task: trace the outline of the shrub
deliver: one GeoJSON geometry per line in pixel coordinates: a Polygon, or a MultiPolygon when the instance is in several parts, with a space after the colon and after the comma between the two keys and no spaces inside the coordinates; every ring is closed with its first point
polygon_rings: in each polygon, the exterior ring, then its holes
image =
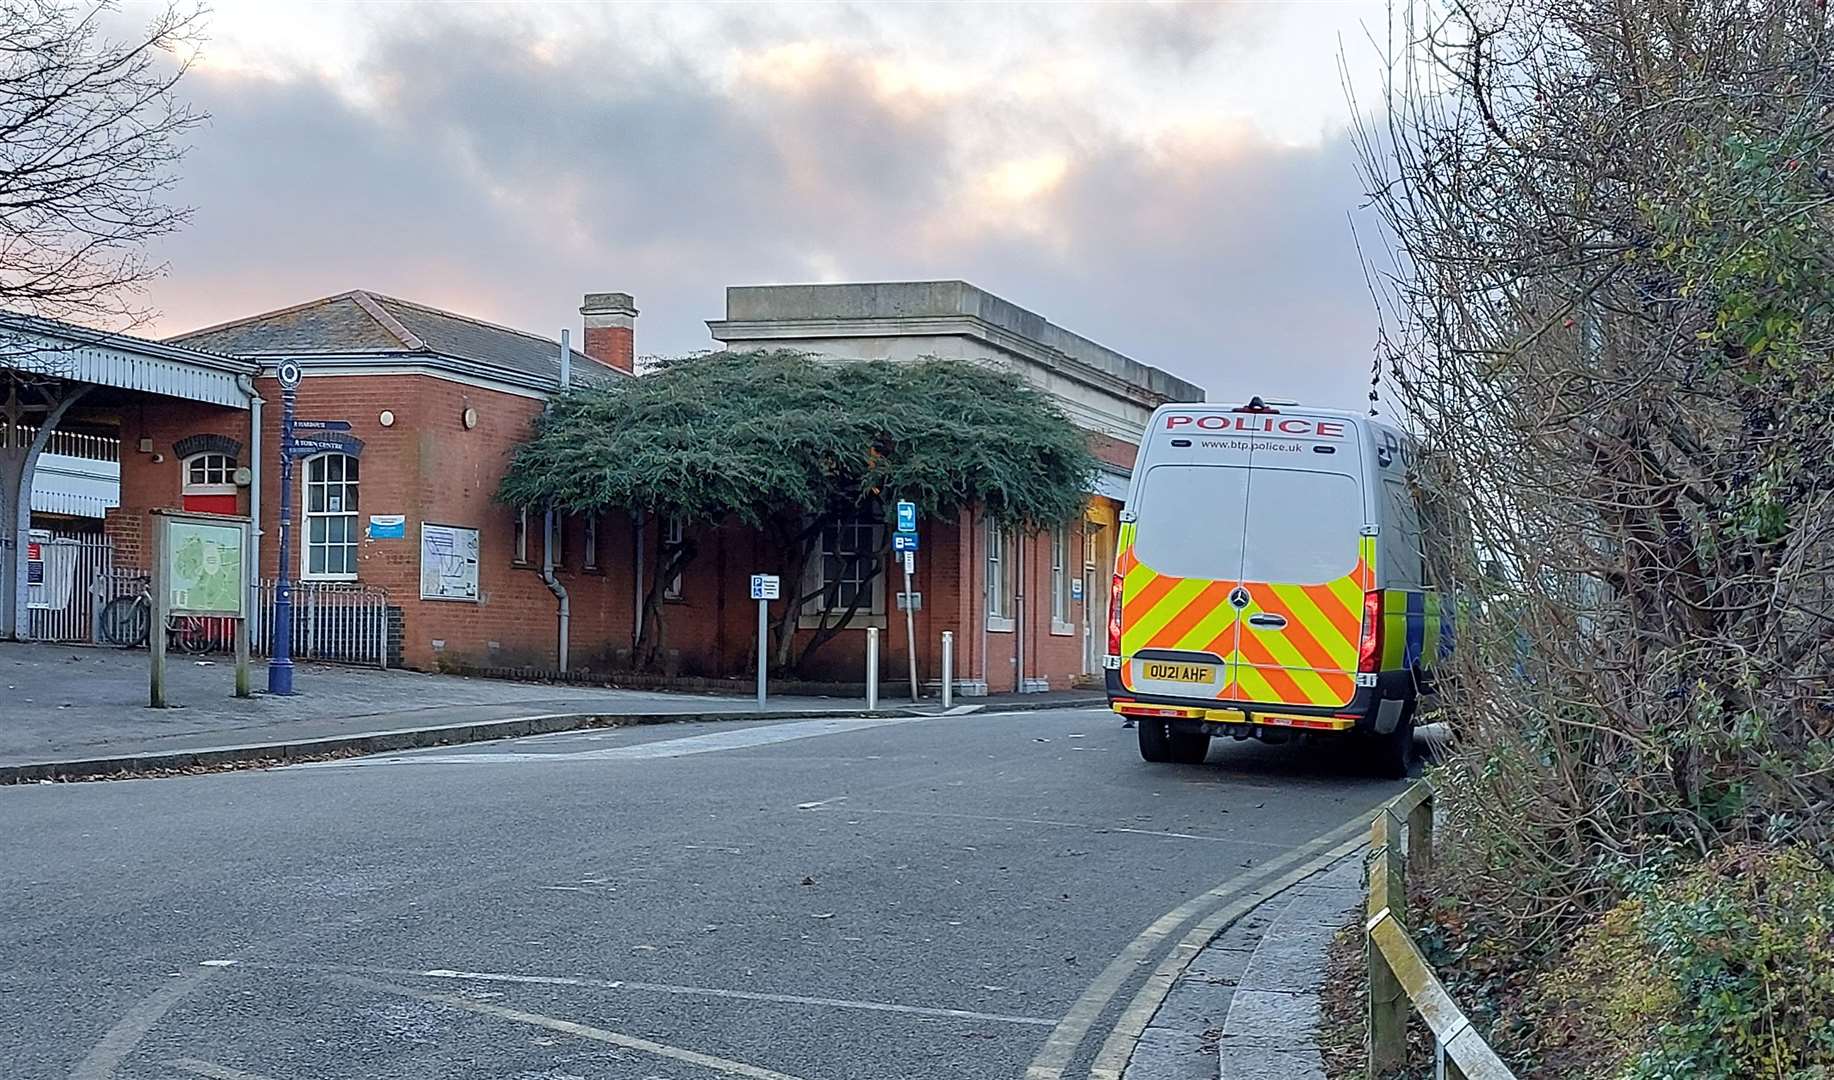
{"type": "Polygon", "coordinates": [[[1555,1075],[1609,1076],[1627,1080],[1731,1080],[1834,1077],[1834,875],[1801,849],[1744,847],[1730,849],[1660,885],[1647,886],[1606,914],[1582,935],[1565,962],[1544,980],[1540,999],[1531,1007],[1545,1060],[1555,1075]]]}

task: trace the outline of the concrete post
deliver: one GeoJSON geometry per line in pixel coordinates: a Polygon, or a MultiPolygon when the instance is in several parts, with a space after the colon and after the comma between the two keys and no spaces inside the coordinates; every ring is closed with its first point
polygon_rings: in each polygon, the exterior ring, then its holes
{"type": "Polygon", "coordinates": [[[867,711],[874,711],[878,708],[879,676],[879,627],[867,627],[865,686],[867,711]]]}
{"type": "Polygon", "coordinates": [[[947,711],[952,707],[953,691],[953,669],[954,635],[952,631],[943,631],[942,636],[941,671],[941,702],[943,711],[947,711]]]}

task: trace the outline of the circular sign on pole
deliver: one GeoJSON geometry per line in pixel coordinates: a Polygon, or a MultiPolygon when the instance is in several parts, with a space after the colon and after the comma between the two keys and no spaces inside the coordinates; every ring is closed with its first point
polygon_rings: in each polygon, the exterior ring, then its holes
{"type": "Polygon", "coordinates": [[[298,362],[293,360],[285,360],[278,365],[277,374],[278,382],[283,390],[296,390],[301,380],[301,368],[298,362]]]}

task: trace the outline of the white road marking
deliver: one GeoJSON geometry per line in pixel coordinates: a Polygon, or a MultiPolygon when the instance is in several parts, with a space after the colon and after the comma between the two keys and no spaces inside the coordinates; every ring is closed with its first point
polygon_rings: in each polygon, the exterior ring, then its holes
{"type": "Polygon", "coordinates": [[[846,801],[848,796],[837,796],[822,800],[797,804],[796,809],[801,810],[813,810],[833,804],[846,801]]]}
{"type": "Polygon", "coordinates": [[[1090,1030],[1126,982],[1151,957],[1163,941],[1193,917],[1228,900],[1249,883],[1311,856],[1314,852],[1345,841],[1367,827],[1366,815],[1360,815],[1354,820],[1251,871],[1234,876],[1205,893],[1192,898],[1156,919],[1108,963],[1057,1025],[1025,1072],[1025,1080],[1060,1080],[1090,1030]]]}
{"type": "Polygon", "coordinates": [[[199,962],[201,967],[230,967],[238,965],[238,961],[231,959],[212,959],[199,962]]]}
{"type": "Polygon", "coordinates": [[[450,994],[421,992],[410,988],[349,975],[331,976],[335,980],[374,991],[429,1002],[479,1014],[539,1027],[589,1040],[622,1047],[678,1061],[749,1080],[801,1080],[792,1075],[655,1041],[539,1014],[494,1005],[450,994]]]}
{"type": "Polygon", "coordinates": [[[1019,824],[1081,829],[1105,833],[1114,833],[1227,843],[1290,850],[1290,844],[1251,839],[1239,836],[1222,836],[1133,828],[1097,822],[1081,822],[1055,819],[1023,818],[935,811],[868,809],[848,808],[848,813],[872,814],[888,816],[933,817],[1007,824],[1019,824]]]}
{"type": "Polygon", "coordinates": [[[71,1072],[69,1080],[111,1080],[121,1062],[159,1021],[183,998],[218,969],[205,968],[169,983],[140,1001],[115,1024],[71,1072]]]}
{"type": "Polygon", "coordinates": [[[836,717],[763,724],[704,734],[606,748],[567,752],[541,753],[511,751],[496,753],[409,753],[302,763],[289,768],[358,768],[385,765],[566,763],[663,759],[752,747],[921,721],[930,717],[913,716],[885,718],[836,717]]]}
{"type": "Polygon", "coordinates": [[[1055,1026],[1055,1019],[945,1008],[915,1006],[891,1003],[745,991],[622,980],[604,980],[574,977],[525,975],[460,971],[441,969],[416,972],[386,968],[384,974],[415,975],[428,978],[596,988],[816,1006],[845,1009],[1049,1027],[1055,1026]]]}
{"type": "Polygon", "coordinates": [[[165,1062],[170,1066],[212,1080],[269,1080],[262,1075],[193,1058],[178,1058],[165,1062]]]}

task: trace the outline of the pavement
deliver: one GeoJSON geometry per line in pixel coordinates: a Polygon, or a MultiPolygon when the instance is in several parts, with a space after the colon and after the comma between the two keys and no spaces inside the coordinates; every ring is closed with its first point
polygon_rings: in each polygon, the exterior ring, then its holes
{"type": "Polygon", "coordinates": [[[1219,742],[1204,766],[1146,765],[1112,715],[1097,710],[988,711],[971,715],[819,718],[602,729],[247,771],[0,790],[0,1055],[8,1078],[102,1080],[491,1077],[524,1080],[849,1080],[857,1077],[1082,1079],[1133,1057],[1214,934],[1324,865],[1402,785],[1368,778],[1310,746],[1219,742]]]}
{"type": "MultiPolygon", "coordinates": [[[[294,697],[233,697],[233,664],[175,656],[168,659],[168,697],[177,707],[156,710],[147,706],[148,659],[144,652],[57,645],[0,642],[0,782],[55,776],[110,775],[151,769],[460,742],[591,725],[772,715],[797,716],[863,712],[862,699],[772,695],[760,711],[753,698],[536,683],[317,664],[296,665],[294,697]]],[[[1098,702],[1100,694],[1069,692],[960,700],[963,707],[1038,707],[1098,702]]],[[[883,710],[941,711],[934,699],[920,705],[882,698],[883,710]]],[[[252,683],[266,686],[266,664],[254,662],[252,683]]]]}
{"type": "MultiPolygon", "coordinates": [[[[1305,878],[1265,900],[1214,938],[1189,962],[1144,1031],[1125,1074],[1125,1080],[1325,1080],[1326,1074],[1316,1038],[1322,1012],[1319,996],[1332,937],[1364,899],[1362,851],[1354,850],[1311,872],[1305,878]]],[[[1361,836],[1350,843],[1360,849],[1361,836]]]]}

